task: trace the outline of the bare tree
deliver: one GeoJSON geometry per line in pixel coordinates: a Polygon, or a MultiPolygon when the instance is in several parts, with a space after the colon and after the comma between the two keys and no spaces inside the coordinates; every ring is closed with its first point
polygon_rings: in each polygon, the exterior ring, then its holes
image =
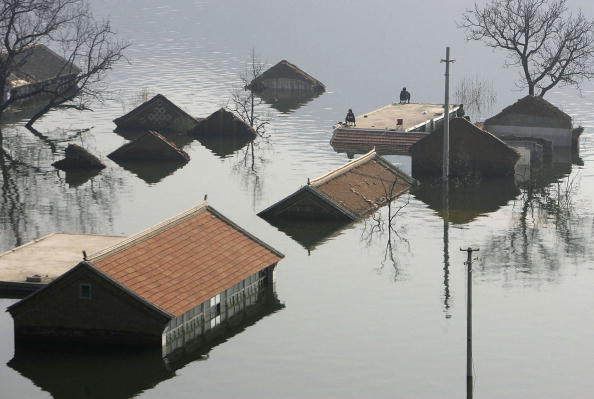
{"type": "Polygon", "coordinates": [[[43,101],[43,105],[30,117],[27,127],[31,128],[35,121],[52,109],[65,109],[90,110],[92,103],[105,100],[106,89],[105,78],[107,73],[123,56],[123,51],[129,45],[116,39],[109,21],[96,21],[93,17],[87,0],[3,0],[0,6],[0,92],[3,98],[10,90],[9,81],[19,73],[19,68],[30,60],[34,46],[41,44],[47,45],[63,57],[66,61],[58,75],[61,79],[53,79],[51,84],[36,84],[32,90],[22,91],[0,101],[0,115],[15,102],[35,98],[43,101]],[[74,68],[79,73],[66,73],[74,68]]]}
{"type": "Polygon", "coordinates": [[[394,270],[394,280],[398,279],[400,275],[400,271],[399,262],[396,253],[399,244],[405,244],[410,251],[410,244],[408,240],[404,235],[404,227],[397,225],[397,217],[400,213],[410,202],[410,193],[403,200],[396,195],[401,191],[396,179],[390,182],[379,179],[383,187],[385,205],[387,205],[387,215],[385,215],[379,210],[366,219],[364,223],[361,235],[361,240],[369,247],[375,239],[380,239],[387,238],[382,258],[378,270],[382,270],[385,266],[389,262],[394,270]]]}
{"type": "Polygon", "coordinates": [[[230,100],[226,108],[235,114],[247,124],[252,127],[259,137],[268,138],[266,129],[270,122],[270,118],[257,110],[264,103],[262,99],[255,95],[253,91],[249,89],[251,83],[259,77],[264,70],[265,65],[258,57],[254,49],[252,49],[249,60],[244,69],[239,76],[241,86],[233,90],[230,100]]]}
{"type": "Polygon", "coordinates": [[[480,115],[483,112],[489,111],[496,101],[496,96],[492,82],[483,79],[476,75],[468,77],[464,77],[459,83],[456,88],[455,94],[456,102],[464,105],[465,110],[471,113],[476,113],[480,115]]]}
{"type": "Polygon", "coordinates": [[[490,48],[507,50],[506,66],[521,66],[521,77],[518,84],[521,88],[527,88],[529,94],[543,96],[556,85],[569,85],[578,87],[583,80],[594,77],[594,22],[586,19],[582,12],[569,13],[566,6],[567,0],[492,0],[482,8],[478,4],[464,13],[459,26],[465,30],[467,40],[483,41],[490,48]]]}

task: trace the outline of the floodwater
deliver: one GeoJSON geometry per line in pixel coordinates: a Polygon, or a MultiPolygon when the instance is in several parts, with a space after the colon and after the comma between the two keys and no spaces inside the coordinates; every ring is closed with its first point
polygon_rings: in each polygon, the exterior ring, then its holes
{"type": "MultiPolygon", "coordinates": [[[[0,398],[192,398],[196,397],[321,398],[460,398],[466,396],[465,371],[466,254],[458,249],[472,245],[481,249],[474,260],[473,281],[475,398],[589,398],[594,390],[592,346],[594,318],[594,210],[594,84],[586,84],[581,93],[563,88],[547,96],[584,127],[579,158],[563,153],[528,183],[486,181],[467,189],[453,182],[447,211],[440,189],[432,186],[398,199],[393,226],[387,226],[388,211],[384,208],[377,217],[346,226],[295,226],[290,236],[257,217],[257,213],[312,179],[347,161],[346,154],[336,154],[329,145],[332,124],[343,119],[348,107],[359,114],[393,101],[405,85],[416,102],[442,102],[444,46],[452,46],[452,89],[463,77],[475,75],[494,84],[498,103],[472,120],[486,117],[523,95],[514,85],[517,70],[503,68],[504,55],[465,41],[453,22],[473,1],[431,2],[257,1],[104,1],[95,1],[97,14],[111,17],[115,29],[134,44],[127,53],[129,60],[109,74],[113,97],[93,113],[55,112],[38,121],[37,128],[57,145],[56,155],[46,140],[34,136],[16,124],[2,126],[3,146],[18,163],[2,158],[2,195],[0,199],[0,251],[9,249],[52,232],[111,234],[132,234],[199,203],[206,193],[212,206],[287,255],[277,269],[276,293],[282,304],[219,343],[176,362],[165,363],[153,354],[25,354],[14,359],[12,321],[8,313],[0,312],[0,398]],[[192,160],[182,168],[124,169],[104,157],[127,140],[114,132],[112,121],[136,104],[143,90],[163,94],[195,116],[206,116],[225,104],[252,47],[269,65],[285,57],[328,85],[326,94],[292,104],[273,98],[259,110],[271,117],[269,142],[257,145],[253,170],[244,150],[228,149],[218,143],[187,142],[184,147],[192,160]],[[106,160],[107,168],[95,176],[65,175],[49,166],[68,142],[80,143],[106,160]]],[[[411,163],[404,157],[392,157],[407,170],[411,163]]],[[[588,16],[594,16],[594,6],[581,4],[588,16]]],[[[17,300],[2,298],[0,310],[17,300]]]]}

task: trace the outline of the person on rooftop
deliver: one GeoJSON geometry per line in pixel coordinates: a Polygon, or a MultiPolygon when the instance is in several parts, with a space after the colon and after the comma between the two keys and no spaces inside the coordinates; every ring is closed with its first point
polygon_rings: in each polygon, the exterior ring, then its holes
{"type": "Polygon", "coordinates": [[[406,89],[406,87],[403,87],[402,91],[400,93],[400,103],[402,104],[406,103],[410,103],[410,99],[411,95],[406,89]]]}
{"type": "Polygon", "coordinates": [[[345,121],[345,122],[348,127],[351,123],[354,126],[356,126],[356,122],[354,113],[353,113],[352,109],[348,109],[347,116],[346,114],[345,121]]]}

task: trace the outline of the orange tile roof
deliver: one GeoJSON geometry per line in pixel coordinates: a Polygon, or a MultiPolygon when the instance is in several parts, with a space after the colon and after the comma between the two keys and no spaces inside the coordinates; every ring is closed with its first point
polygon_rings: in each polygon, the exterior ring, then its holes
{"type": "Polygon", "coordinates": [[[373,150],[368,153],[332,171],[321,177],[311,181],[311,185],[339,204],[360,217],[371,212],[384,205],[390,200],[409,190],[414,183],[414,179],[404,173],[384,159],[373,150]]]}
{"type": "Polygon", "coordinates": [[[192,209],[132,237],[119,244],[91,256],[89,260],[93,266],[142,298],[174,316],[178,316],[255,273],[279,261],[283,255],[243,230],[205,203],[200,206],[192,209]]]}

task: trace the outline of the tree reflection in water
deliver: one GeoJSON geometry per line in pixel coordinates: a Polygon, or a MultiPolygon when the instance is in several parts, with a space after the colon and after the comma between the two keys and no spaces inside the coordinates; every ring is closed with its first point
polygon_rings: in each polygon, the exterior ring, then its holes
{"type": "Polygon", "coordinates": [[[405,247],[408,253],[410,250],[410,243],[406,235],[407,232],[406,225],[399,225],[397,217],[400,213],[410,202],[410,194],[406,194],[391,201],[388,201],[385,207],[379,210],[364,220],[361,233],[361,240],[368,248],[375,242],[385,240],[385,244],[379,266],[375,269],[379,272],[383,270],[388,263],[393,268],[395,281],[401,278],[401,269],[398,254],[400,248],[405,247]]]}
{"type": "Polygon", "coordinates": [[[21,127],[13,126],[3,126],[0,131],[0,169],[2,181],[2,193],[0,199],[0,233],[1,251],[6,250],[52,232],[89,233],[107,234],[112,232],[113,213],[117,206],[117,198],[124,185],[122,179],[118,178],[113,169],[106,169],[96,176],[88,176],[88,182],[75,181],[78,187],[72,187],[72,177],[51,167],[51,163],[62,156],[67,143],[76,140],[85,147],[94,147],[93,136],[85,134],[88,130],[69,131],[60,129],[44,135],[44,140],[21,127]]]}
{"type": "Polygon", "coordinates": [[[594,220],[592,211],[586,212],[575,199],[582,179],[579,171],[561,177],[555,172],[559,169],[553,168],[521,185],[521,194],[513,201],[511,226],[506,230],[491,236],[481,247],[481,268],[483,272],[499,271],[501,266],[508,280],[517,279],[539,281],[555,281],[559,276],[559,269],[570,260],[576,263],[594,254],[591,247],[594,220]]]}

